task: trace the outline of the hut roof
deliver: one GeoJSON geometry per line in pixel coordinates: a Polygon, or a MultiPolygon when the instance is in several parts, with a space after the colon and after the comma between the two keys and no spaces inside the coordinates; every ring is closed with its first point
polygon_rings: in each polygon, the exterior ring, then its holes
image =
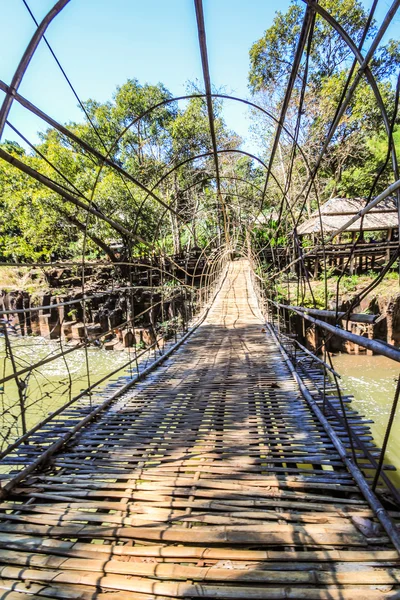
{"type": "MultiPolygon", "coordinates": [[[[346,199],[348,198],[332,198],[321,206],[321,216],[323,231],[324,233],[333,232],[347,223],[349,219],[366,206],[367,200],[362,198],[346,199]]],[[[368,212],[361,221],[361,218],[355,222],[345,230],[350,232],[359,231],[370,231],[385,230],[399,227],[398,215],[395,201],[391,198],[386,198],[368,212]]],[[[299,235],[305,235],[315,233],[321,233],[321,225],[318,210],[313,212],[310,218],[299,226],[297,231],[299,235]]]]}

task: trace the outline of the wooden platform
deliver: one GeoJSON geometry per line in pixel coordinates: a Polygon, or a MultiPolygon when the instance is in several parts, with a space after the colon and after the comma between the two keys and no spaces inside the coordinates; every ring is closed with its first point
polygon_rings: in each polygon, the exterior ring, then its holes
{"type": "Polygon", "coordinates": [[[42,471],[29,476],[0,508],[0,598],[11,600],[46,598],[121,600],[196,598],[367,600],[399,598],[400,566],[397,554],[346,469],[323,428],[310,411],[289,373],[275,342],[264,332],[246,261],[231,263],[221,290],[206,321],[156,373],[130,391],[79,436],[42,471]]]}

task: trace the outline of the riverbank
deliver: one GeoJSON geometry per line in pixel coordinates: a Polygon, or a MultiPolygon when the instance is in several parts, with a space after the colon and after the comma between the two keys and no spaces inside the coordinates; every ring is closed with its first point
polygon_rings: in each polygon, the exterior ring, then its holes
{"type": "MultiPolygon", "coordinates": [[[[305,291],[301,294],[295,281],[291,281],[285,287],[282,283],[277,289],[277,295],[278,301],[284,304],[297,305],[308,308],[326,308],[331,311],[348,313],[349,312],[377,316],[373,323],[348,322],[344,320],[340,321],[340,326],[350,332],[362,337],[381,341],[396,346],[400,346],[400,297],[399,276],[397,272],[389,272],[380,283],[374,286],[378,273],[362,275],[345,276],[339,281],[337,277],[329,277],[326,281],[318,280],[311,280],[305,291]]],[[[353,342],[342,339],[332,334],[328,335],[325,342],[321,331],[292,313],[290,317],[290,333],[295,333],[301,342],[314,352],[320,353],[326,342],[326,349],[333,353],[362,354],[372,355],[372,352],[353,342]]],[[[334,315],[332,318],[320,317],[328,323],[336,325],[334,315]]]]}
{"type": "Polygon", "coordinates": [[[107,264],[84,264],[62,263],[44,268],[16,267],[12,265],[0,268],[0,314],[10,331],[22,336],[40,336],[50,340],[62,340],[72,344],[87,342],[113,350],[137,349],[152,346],[159,335],[168,338],[174,336],[179,329],[190,320],[197,309],[195,288],[198,277],[197,273],[203,269],[207,259],[196,254],[184,260],[179,257],[155,259],[137,258],[135,263],[107,264]]]}

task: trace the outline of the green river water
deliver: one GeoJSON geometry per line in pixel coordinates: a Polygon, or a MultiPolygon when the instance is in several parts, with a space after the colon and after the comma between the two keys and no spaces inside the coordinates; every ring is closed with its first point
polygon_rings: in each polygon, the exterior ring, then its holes
{"type": "MultiPolygon", "coordinates": [[[[343,389],[354,397],[352,405],[358,412],[374,421],[371,428],[375,443],[381,447],[388,420],[400,370],[400,364],[381,356],[374,356],[341,354],[332,358],[336,370],[342,376],[341,383],[343,389]]],[[[400,472],[400,410],[398,410],[392,428],[385,461],[394,464],[400,472]]],[[[397,475],[396,480],[400,477],[397,475]]]]}
{"type": "MultiPolygon", "coordinates": [[[[27,374],[21,375],[21,379],[27,382],[27,392],[25,400],[27,429],[31,428],[45,417],[92,384],[130,360],[130,354],[126,351],[109,351],[99,348],[89,347],[87,355],[90,372],[90,380],[88,380],[86,365],[86,354],[84,349],[78,349],[33,371],[26,381],[27,374]]],[[[0,433],[3,437],[0,447],[6,446],[10,438],[18,436],[22,433],[20,420],[15,418],[20,412],[20,402],[17,388],[14,379],[0,385],[0,420],[1,428],[0,433]]],[[[57,341],[51,342],[40,337],[18,338],[10,338],[17,369],[19,371],[37,362],[60,352],[60,345],[57,341]]],[[[11,361],[5,355],[5,339],[0,337],[0,379],[13,372],[11,361]]],[[[114,375],[109,381],[115,380],[123,374],[133,373],[131,369],[127,368],[114,375]]],[[[132,367],[134,374],[136,370],[134,362],[132,367]]],[[[106,386],[105,381],[99,388],[106,386]]],[[[64,346],[65,351],[70,347],[64,346]]]]}

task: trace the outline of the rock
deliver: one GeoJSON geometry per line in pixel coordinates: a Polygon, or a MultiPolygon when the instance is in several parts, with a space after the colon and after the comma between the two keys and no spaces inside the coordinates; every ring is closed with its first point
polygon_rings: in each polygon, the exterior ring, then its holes
{"type": "Polygon", "coordinates": [[[155,337],[152,329],[148,328],[138,328],[140,329],[135,329],[135,332],[137,343],[142,343],[146,345],[147,346],[151,346],[155,341],[155,337]],[[139,339],[138,341],[138,337],[139,335],[139,339]]]}
{"type": "Polygon", "coordinates": [[[397,345],[400,343],[400,297],[399,295],[392,304],[391,317],[391,331],[390,338],[388,341],[397,345]]]}
{"type": "Polygon", "coordinates": [[[41,314],[39,317],[39,323],[40,335],[43,337],[50,337],[50,324],[49,326],[50,315],[48,314],[41,314]]]}
{"type": "Polygon", "coordinates": [[[52,339],[59,339],[61,332],[61,325],[59,321],[55,322],[51,321],[51,314],[43,314],[39,316],[39,323],[40,335],[47,338],[52,339]]]}
{"type": "Polygon", "coordinates": [[[79,323],[75,323],[71,328],[71,335],[72,339],[76,339],[83,340],[85,337],[85,331],[84,324],[80,322],[79,323]]]}
{"type": "Polygon", "coordinates": [[[87,326],[86,330],[86,334],[89,341],[93,341],[98,340],[102,332],[102,329],[100,324],[91,324],[87,326]]]}
{"type": "Polygon", "coordinates": [[[122,330],[122,342],[124,347],[127,348],[131,347],[135,345],[135,337],[132,331],[128,330],[122,330]]]}
{"type": "Polygon", "coordinates": [[[32,335],[36,335],[39,336],[40,334],[40,329],[39,316],[37,312],[32,312],[31,315],[31,325],[32,335]]]}
{"type": "Polygon", "coordinates": [[[68,340],[72,339],[72,327],[78,322],[74,321],[64,321],[63,325],[62,326],[62,334],[64,338],[68,340]]]}
{"type": "Polygon", "coordinates": [[[100,338],[103,343],[105,343],[113,340],[114,338],[113,334],[112,333],[108,333],[100,338]]]}
{"type": "Polygon", "coordinates": [[[117,341],[119,340],[114,339],[113,340],[106,342],[103,347],[104,347],[104,349],[108,351],[116,349],[116,346],[120,344],[121,343],[117,341]]]}

